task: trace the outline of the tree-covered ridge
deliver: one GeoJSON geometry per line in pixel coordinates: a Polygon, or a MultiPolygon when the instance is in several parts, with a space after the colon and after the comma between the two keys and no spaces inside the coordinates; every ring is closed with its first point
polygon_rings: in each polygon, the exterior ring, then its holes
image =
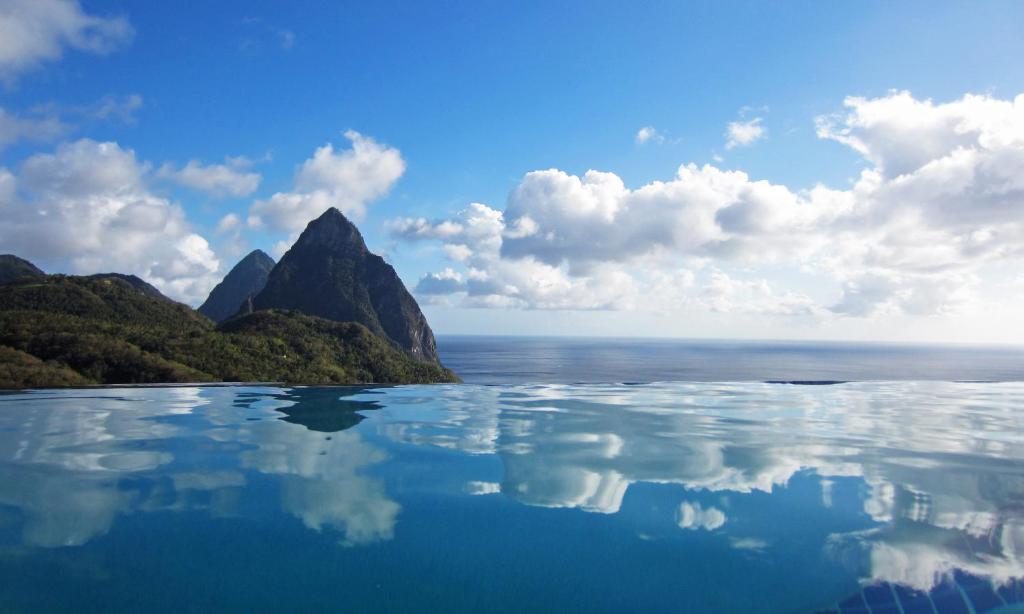
{"type": "Polygon", "coordinates": [[[0,387],[44,387],[90,384],[237,381],[279,381],[298,384],[412,383],[458,381],[454,374],[441,366],[414,359],[359,324],[332,322],[294,312],[262,311],[232,319],[219,327],[187,306],[154,297],[117,277],[91,278],[55,275],[50,277],[21,279],[0,287],[0,387]]]}
{"type": "Polygon", "coordinates": [[[30,262],[14,255],[10,254],[4,254],[0,256],[0,284],[5,284],[20,278],[27,277],[41,277],[45,275],[43,271],[30,262]]]}

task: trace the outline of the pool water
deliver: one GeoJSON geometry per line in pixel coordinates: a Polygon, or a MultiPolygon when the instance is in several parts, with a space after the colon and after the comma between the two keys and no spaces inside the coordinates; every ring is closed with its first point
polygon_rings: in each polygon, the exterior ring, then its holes
{"type": "Polygon", "coordinates": [[[0,395],[0,609],[7,611],[210,611],[397,611],[950,612],[1019,611],[1024,587],[1024,383],[962,383],[906,381],[807,386],[768,383],[556,384],[456,385],[360,388],[181,387],[38,391],[0,395]]]}

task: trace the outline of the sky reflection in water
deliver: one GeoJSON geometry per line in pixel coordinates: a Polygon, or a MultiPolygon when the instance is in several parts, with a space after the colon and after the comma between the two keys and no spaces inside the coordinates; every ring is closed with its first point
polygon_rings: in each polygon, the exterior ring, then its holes
{"type": "Polygon", "coordinates": [[[149,609],[176,609],[186,602],[205,608],[540,610],[810,611],[831,607],[879,581],[927,591],[947,581],[954,570],[990,581],[1001,602],[1018,596],[1024,564],[1024,383],[972,384],[898,382],[816,386],[721,384],[435,386],[362,389],[185,388],[48,391],[0,395],[0,602],[13,609],[103,609],[113,603],[149,609]]]}

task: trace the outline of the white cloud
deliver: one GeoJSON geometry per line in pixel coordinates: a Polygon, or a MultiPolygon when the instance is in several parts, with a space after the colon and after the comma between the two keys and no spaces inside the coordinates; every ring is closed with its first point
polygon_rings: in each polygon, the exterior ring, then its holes
{"type": "Polygon", "coordinates": [[[501,484],[494,482],[471,481],[466,483],[464,490],[467,494],[474,495],[480,495],[501,494],[501,484]]]}
{"type": "Polygon", "coordinates": [[[0,6],[0,79],[10,84],[22,73],[36,68],[45,62],[59,60],[65,48],[99,54],[109,53],[132,38],[134,31],[127,19],[120,17],[101,17],[85,13],[76,0],[5,0],[0,6]]]}
{"type": "Polygon", "coordinates": [[[78,114],[92,119],[105,120],[115,119],[127,124],[135,124],[135,114],[143,105],[143,97],[137,93],[123,96],[106,95],[94,103],[69,109],[72,114],[78,114]]]}
{"type": "Polygon", "coordinates": [[[213,197],[219,198],[248,196],[256,191],[262,179],[261,175],[248,170],[251,164],[246,158],[231,158],[224,164],[203,165],[199,160],[192,160],[179,170],[169,163],[163,165],[156,174],[159,177],[208,194],[213,197]]]}
{"type": "Polygon", "coordinates": [[[720,271],[713,271],[703,290],[705,303],[711,311],[723,313],[741,313],[761,315],[804,315],[815,316],[822,315],[825,310],[809,297],[803,294],[791,292],[777,292],[766,279],[744,280],[737,280],[720,271]]]}
{"type": "Polygon", "coordinates": [[[462,275],[450,268],[447,268],[439,273],[431,273],[421,278],[416,287],[416,293],[424,295],[444,295],[462,291],[466,288],[462,275]]]}
{"type": "Polygon", "coordinates": [[[331,206],[337,207],[347,215],[359,219],[364,216],[367,204],[386,195],[405,171],[405,163],[398,149],[377,143],[374,139],[351,130],[344,133],[353,147],[337,152],[331,143],[317,149],[312,158],[305,161],[296,174],[294,190],[290,192],[278,192],[268,199],[256,201],[251,208],[251,215],[277,229],[296,232],[304,228],[307,223],[331,206]]]}
{"type": "Polygon", "coordinates": [[[0,150],[21,141],[52,142],[64,137],[78,128],[80,123],[114,120],[129,124],[135,122],[135,112],[142,107],[142,98],[137,93],[123,97],[119,97],[108,95],[91,104],[72,106],[51,103],[34,106],[25,113],[13,112],[0,108],[0,150]]]}
{"type": "Polygon", "coordinates": [[[237,229],[241,226],[241,219],[236,213],[228,213],[219,220],[216,229],[216,234],[220,235],[237,229]]]}
{"type": "Polygon", "coordinates": [[[726,134],[727,140],[725,145],[726,149],[732,149],[736,147],[744,147],[752,145],[766,136],[766,129],[761,125],[762,117],[756,117],[749,120],[731,122],[727,125],[726,134]]]}
{"type": "Polygon", "coordinates": [[[719,528],[725,524],[726,520],[725,514],[720,510],[714,507],[709,507],[705,509],[698,503],[692,503],[684,501],[680,505],[678,509],[676,518],[677,524],[680,528],[691,530],[701,529],[711,531],[719,528]]]}
{"type": "MultiPolygon", "coordinates": [[[[691,166],[680,167],[677,179],[668,183],[656,182],[631,192],[615,174],[590,171],[581,178],[554,169],[528,173],[510,196],[504,212],[474,202],[455,219],[436,222],[406,219],[392,221],[388,226],[393,236],[406,240],[441,240],[448,258],[470,269],[464,284],[446,284],[454,292],[466,292],[466,303],[475,306],[512,306],[551,309],[645,309],[668,312],[688,301],[680,292],[694,286],[694,275],[682,260],[693,261],[711,257],[764,259],[764,240],[756,244],[752,237],[766,237],[778,254],[794,245],[794,239],[779,231],[789,226],[806,226],[816,218],[801,205],[802,197],[766,182],[751,182],[744,173],[691,166]]],[[[770,314],[811,314],[814,310],[799,308],[797,296],[774,296],[770,314]]],[[[424,284],[436,295],[443,287],[429,282],[424,284]]],[[[720,307],[728,302],[724,296],[715,300],[720,307]]]]}
{"type": "Polygon", "coordinates": [[[0,107],[0,150],[20,141],[30,141],[47,142],[56,140],[68,132],[70,127],[55,116],[50,115],[38,116],[22,116],[10,113],[0,107]]]}
{"type": "Polygon", "coordinates": [[[730,546],[735,549],[740,550],[754,551],[756,552],[763,551],[768,547],[769,543],[763,539],[753,538],[744,538],[730,537],[730,546]]]}
{"type": "Polygon", "coordinates": [[[393,236],[408,240],[431,239],[445,240],[458,235],[463,229],[462,225],[457,222],[446,220],[432,223],[422,218],[400,218],[386,221],[385,227],[393,236]]]}
{"type": "Polygon", "coordinates": [[[944,104],[917,100],[904,91],[876,99],[847,98],[847,114],[817,119],[818,135],[853,148],[871,164],[849,190],[819,185],[803,190],[750,178],[746,173],[690,164],[680,166],[675,177],[629,189],[616,174],[591,170],[579,177],[554,168],[527,173],[510,194],[503,210],[475,202],[451,220],[396,220],[388,228],[401,240],[437,240],[465,282],[450,287],[463,296],[464,305],[561,309],[663,309],[688,305],[716,311],[819,318],[902,314],[941,315],[983,308],[978,295],[987,266],[1024,261],[1024,94],[1011,101],[972,95],[944,104]],[[809,275],[832,287],[813,297],[786,286],[795,275],[809,275]],[[687,272],[671,283],[673,271],[687,272]]]}
{"type": "Polygon", "coordinates": [[[6,222],[0,227],[0,242],[6,250],[43,264],[45,270],[91,273],[110,271],[138,274],[172,297],[187,301],[198,301],[216,283],[220,263],[204,238],[192,231],[180,206],[150,192],[146,180],[147,166],[136,159],[134,152],[111,142],[104,143],[84,139],[71,143],[61,144],[54,153],[36,154],[24,161],[16,175],[6,171],[0,175],[0,188],[5,184],[16,185],[18,189],[0,189],[0,214],[6,222]]]}
{"type": "Polygon", "coordinates": [[[664,141],[664,136],[659,133],[653,126],[645,126],[638,130],[634,139],[637,144],[641,145],[650,142],[660,143],[664,141]]]}

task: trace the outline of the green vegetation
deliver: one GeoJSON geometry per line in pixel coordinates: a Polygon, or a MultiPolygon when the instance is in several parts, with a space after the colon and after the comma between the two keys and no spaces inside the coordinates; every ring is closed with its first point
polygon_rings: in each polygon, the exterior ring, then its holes
{"type": "Polygon", "coordinates": [[[29,261],[10,254],[0,255],[0,284],[5,284],[20,278],[27,277],[40,277],[45,276],[45,273],[29,261]]]}
{"type": "Polygon", "coordinates": [[[55,275],[41,278],[24,278],[0,287],[0,388],[51,387],[91,384],[235,381],[279,381],[296,384],[417,383],[458,381],[452,372],[438,365],[415,359],[359,324],[333,322],[289,311],[260,311],[229,320],[219,327],[187,306],[151,296],[117,277],[90,278],[55,275]]]}
{"type": "Polygon", "coordinates": [[[90,385],[97,382],[86,378],[67,367],[53,361],[45,362],[33,356],[6,346],[0,346],[0,380],[6,388],[58,387],[90,385]]]}

